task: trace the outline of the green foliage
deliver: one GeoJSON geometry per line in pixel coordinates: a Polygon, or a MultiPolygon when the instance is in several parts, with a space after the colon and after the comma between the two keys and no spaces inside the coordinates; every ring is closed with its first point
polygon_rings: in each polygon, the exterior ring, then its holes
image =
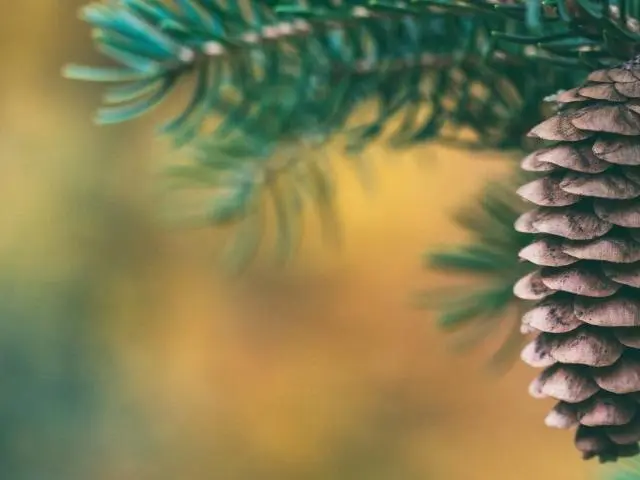
{"type": "MultiPolygon", "coordinates": [[[[309,135],[326,137],[344,129],[356,108],[368,100],[378,103],[378,118],[351,133],[351,145],[358,146],[380,134],[389,119],[403,112],[397,143],[433,138],[447,122],[476,129],[484,143],[487,127],[507,126],[524,113],[536,113],[541,97],[561,87],[571,85],[573,78],[555,67],[531,62],[520,45],[512,44],[505,51],[492,36],[493,31],[525,32],[527,26],[508,15],[488,15],[489,10],[472,7],[470,16],[460,14],[462,2],[414,2],[416,6],[402,7],[400,3],[352,1],[337,5],[316,1],[276,8],[258,0],[247,1],[246,8],[235,0],[224,4],[215,0],[177,0],[169,3],[156,0],[115,0],[86,6],[80,16],[94,28],[93,38],[97,49],[117,64],[107,67],[67,66],[64,74],[73,79],[117,84],[107,90],[96,120],[100,123],[115,123],[134,119],[161,104],[187,76],[195,77],[192,99],[181,113],[159,129],[173,136],[177,145],[183,145],[197,137],[205,120],[213,114],[225,119],[216,131],[220,136],[236,129],[264,144],[309,135]],[[420,121],[418,107],[424,104],[430,113],[420,121]],[[538,82],[526,82],[534,74],[538,82]],[[441,10],[446,5],[456,13],[441,10]]],[[[508,132],[495,144],[520,142],[508,132]]]]}
{"type": "Polygon", "coordinates": [[[471,326],[470,345],[494,333],[503,318],[513,314],[512,333],[493,359],[501,361],[511,359],[511,348],[520,344],[520,313],[524,304],[513,296],[512,291],[515,282],[531,270],[531,266],[518,260],[518,252],[531,241],[527,235],[514,231],[513,225],[517,217],[524,211],[522,203],[515,194],[513,181],[502,185],[491,182],[485,189],[473,209],[466,209],[457,216],[457,223],[471,235],[470,243],[449,250],[427,253],[426,265],[430,268],[474,279],[475,286],[464,285],[442,290],[438,289],[425,293],[423,306],[439,311],[439,324],[448,330],[471,326]]]}
{"type": "Polygon", "coordinates": [[[99,50],[116,62],[117,66],[99,67],[69,66],[64,72],[69,78],[118,84],[108,89],[104,97],[106,105],[97,114],[98,123],[112,123],[130,120],[148,112],[162,102],[188,77],[195,77],[192,96],[185,109],[159,129],[172,137],[176,146],[183,146],[197,140],[193,164],[171,168],[168,173],[177,180],[190,179],[192,187],[208,189],[212,194],[201,220],[217,226],[236,224],[236,240],[229,246],[227,260],[234,271],[242,270],[257,253],[262,242],[265,200],[272,200],[279,233],[276,247],[278,260],[284,262],[292,252],[286,249],[298,242],[302,196],[312,197],[326,217],[334,202],[330,175],[318,161],[299,161],[307,152],[299,146],[328,135],[328,130],[339,126],[341,112],[335,107],[348,108],[348,103],[333,95],[346,95],[346,90],[366,88],[354,82],[343,90],[331,90],[323,77],[333,73],[327,66],[333,53],[325,35],[320,41],[306,38],[304,23],[280,23],[266,4],[252,1],[248,12],[235,2],[224,4],[210,1],[176,1],[173,5],[150,0],[140,0],[91,5],[82,10],[82,17],[94,27],[94,39],[99,50]],[[203,129],[210,118],[223,120],[211,131],[203,129]],[[301,177],[303,181],[295,183],[287,179],[301,177]],[[289,151],[283,160],[282,149],[289,151]]]}
{"type": "Polygon", "coordinates": [[[540,99],[574,83],[575,73],[525,55],[523,46],[511,43],[509,51],[498,47],[492,30],[523,32],[527,27],[515,15],[490,15],[488,8],[463,7],[461,2],[413,2],[409,8],[401,4],[353,0],[339,4],[316,1],[283,5],[257,0],[223,2],[216,0],[112,0],[85,6],[80,17],[92,26],[95,47],[112,62],[106,67],[69,66],[64,70],[68,78],[109,84],[96,120],[103,124],[121,123],[142,116],[167,100],[182,85],[192,84],[191,98],[176,116],[159,127],[178,147],[194,143],[198,152],[192,166],[171,170],[183,179],[188,176],[201,186],[200,174],[214,193],[203,216],[212,225],[233,224],[238,228],[244,258],[251,258],[261,242],[258,238],[242,240],[242,236],[262,231],[261,202],[270,197],[276,205],[283,245],[292,244],[302,216],[298,198],[311,187],[311,197],[328,224],[334,202],[331,176],[326,168],[303,165],[308,150],[299,146],[320,143],[343,134],[351,151],[360,150],[370,141],[386,134],[391,124],[397,126],[391,137],[392,145],[401,146],[438,137],[446,126],[472,128],[481,144],[502,148],[521,146],[522,134],[541,118],[540,99]],[[375,117],[362,125],[354,125],[364,104],[375,105],[375,117]],[[298,148],[297,162],[282,161],[280,152],[298,148]],[[274,177],[301,180],[302,184],[280,180],[274,189],[274,177]],[[292,176],[285,170],[294,165],[298,172],[292,176]]]}
{"type": "Polygon", "coordinates": [[[524,55],[568,67],[593,69],[627,60],[637,54],[640,40],[640,3],[634,0],[490,0],[479,1],[463,0],[451,1],[443,0],[431,1],[417,1],[426,8],[441,8],[447,11],[456,11],[460,15],[470,15],[489,18],[504,17],[511,20],[504,24],[507,28],[494,28],[492,34],[496,41],[496,48],[503,48],[517,56],[524,55]],[[517,45],[527,46],[527,50],[519,50],[517,45]],[[521,27],[514,29],[514,23],[521,27]],[[504,43],[512,43],[511,48],[504,43]]]}
{"type": "Polygon", "coordinates": [[[638,53],[637,45],[640,40],[640,4],[634,0],[603,1],[599,0],[552,0],[543,2],[526,0],[527,16],[533,34],[526,37],[500,35],[500,37],[520,43],[536,46],[540,54],[551,59],[561,59],[575,64],[582,63],[593,69],[611,65],[629,59],[638,53]]]}

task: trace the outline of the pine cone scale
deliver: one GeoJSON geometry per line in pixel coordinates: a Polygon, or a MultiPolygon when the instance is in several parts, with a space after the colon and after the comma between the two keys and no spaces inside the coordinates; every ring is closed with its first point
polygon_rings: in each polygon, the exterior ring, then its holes
{"type": "Polygon", "coordinates": [[[633,200],[626,202],[613,201],[605,199],[596,199],[594,202],[594,213],[601,221],[622,227],[633,228],[640,228],[640,201],[633,200]]]}

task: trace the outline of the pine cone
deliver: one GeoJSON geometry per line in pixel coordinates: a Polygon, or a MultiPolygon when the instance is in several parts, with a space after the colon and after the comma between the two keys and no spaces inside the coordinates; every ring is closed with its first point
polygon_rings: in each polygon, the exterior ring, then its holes
{"type": "Polygon", "coordinates": [[[551,397],[560,401],[546,418],[547,426],[559,428],[577,428],[575,443],[585,459],[598,457],[601,462],[616,461],[619,457],[632,456],[640,452],[640,307],[640,57],[619,67],[592,72],[583,86],[561,93],[556,97],[559,107],[556,114],[534,128],[529,135],[555,143],[526,157],[521,164],[524,170],[543,173],[539,178],[521,187],[518,194],[537,206],[517,219],[516,230],[537,235],[532,243],[520,252],[520,258],[536,265],[538,269],[521,279],[513,289],[517,297],[539,302],[523,316],[523,332],[537,332],[537,337],[521,352],[525,363],[545,369],[530,387],[530,393],[537,398],[551,397]]]}

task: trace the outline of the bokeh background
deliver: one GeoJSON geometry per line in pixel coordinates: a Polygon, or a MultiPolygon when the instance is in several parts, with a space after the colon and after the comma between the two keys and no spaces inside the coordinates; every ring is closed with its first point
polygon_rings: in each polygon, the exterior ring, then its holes
{"type": "Polygon", "coordinates": [[[603,472],[579,460],[568,433],[549,431],[541,422],[550,404],[528,398],[526,389],[535,372],[519,365],[498,376],[484,368],[491,345],[472,353],[457,353],[454,338],[436,328],[434,315],[411,307],[413,292],[459,281],[421,268],[422,252],[465,240],[465,233],[451,221],[451,214],[471,202],[487,180],[505,177],[513,160],[495,153],[473,153],[430,145],[397,153],[377,144],[366,152],[378,178],[372,193],[362,189],[348,169],[337,168],[344,238],[340,251],[325,251],[308,237],[295,274],[283,278],[266,271],[232,287],[215,276],[215,231],[172,231],[156,220],[157,166],[173,155],[166,142],[153,140],[153,118],[122,126],[98,128],[89,121],[99,102],[100,87],[61,80],[59,72],[64,62],[100,62],[91,47],[88,28],[76,19],[81,0],[22,0],[5,3],[0,21],[0,407],[0,478],[4,480],[254,480],[258,479],[299,480],[494,480],[585,479],[603,472]]]}

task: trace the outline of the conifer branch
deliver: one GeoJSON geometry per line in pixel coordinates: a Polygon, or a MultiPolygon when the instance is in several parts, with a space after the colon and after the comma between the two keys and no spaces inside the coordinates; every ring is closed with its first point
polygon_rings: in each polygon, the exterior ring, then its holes
{"type": "MultiPolygon", "coordinates": [[[[529,122],[539,119],[520,97],[520,92],[501,71],[510,58],[495,52],[496,65],[468,46],[491,42],[484,24],[445,13],[414,16],[388,6],[371,8],[356,4],[299,12],[290,10],[278,16],[267,4],[254,0],[246,12],[234,1],[223,4],[213,0],[177,0],[171,4],[155,0],[113,0],[84,7],[80,16],[93,27],[95,47],[117,65],[105,67],[69,66],[64,73],[71,78],[111,84],[96,118],[101,123],[117,123],[137,118],[161,104],[187,77],[195,80],[189,104],[173,119],[162,126],[161,131],[171,135],[178,147],[203,138],[196,147],[200,152],[191,167],[171,170],[176,175],[212,179],[213,205],[204,216],[213,225],[234,223],[254,236],[266,192],[281,195],[281,204],[301,186],[287,182],[276,190],[263,179],[284,145],[298,145],[344,133],[354,114],[364,102],[375,100],[379,106],[376,119],[349,132],[349,147],[359,149],[382,134],[390,119],[401,117],[394,143],[401,144],[434,138],[447,123],[469,125],[480,133],[483,141],[502,146],[516,137],[504,134],[525,119],[529,122]],[[210,118],[221,120],[213,131],[205,131],[210,118]],[[451,35],[461,28],[470,34],[466,37],[451,35]],[[523,105],[530,109],[523,115],[523,105]]],[[[310,175],[303,184],[317,192],[313,196],[325,218],[333,216],[331,178],[320,168],[297,169],[310,175]]],[[[258,239],[240,241],[248,259],[258,248],[258,239]]],[[[278,223],[287,231],[293,231],[297,213],[278,223]]],[[[527,102],[536,99],[540,96],[531,90],[527,102]]],[[[517,73],[522,65],[513,65],[510,72],[517,73]]]]}
{"type": "MultiPolygon", "coordinates": [[[[162,127],[160,131],[173,134],[178,145],[184,145],[199,135],[204,121],[212,114],[225,116],[224,129],[242,128],[251,117],[278,103],[287,103],[287,131],[303,117],[314,117],[312,134],[342,131],[347,121],[362,102],[376,98],[384,103],[379,120],[361,130],[365,141],[376,137],[389,118],[403,109],[413,112],[412,104],[421,100],[420,89],[438,88],[437,92],[426,95],[427,103],[434,103],[434,98],[447,96],[447,91],[461,88],[459,81],[442,78],[441,69],[471,63],[471,69],[461,69],[465,76],[474,74],[468,83],[495,84],[496,76],[513,83],[512,72],[502,73],[495,71],[506,63],[528,63],[525,56],[498,49],[488,34],[498,25],[483,18],[442,13],[440,3],[420,14],[395,4],[355,4],[318,8],[279,8],[279,17],[263,3],[253,0],[251,14],[242,13],[235,1],[226,6],[210,0],[181,0],[172,7],[155,0],[113,0],[106,4],[92,4],[82,10],[82,18],[93,26],[96,47],[120,66],[100,68],[72,65],[65,70],[66,76],[77,79],[121,84],[106,91],[105,101],[108,105],[98,112],[99,123],[117,123],[135,118],[156,107],[188,76],[197,77],[192,99],[179,116],[162,127]],[[391,78],[401,93],[393,96],[387,83],[391,78]],[[483,78],[480,69],[494,69],[490,78],[483,78]],[[399,70],[407,72],[402,78],[395,75],[399,70]]],[[[431,139],[447,121],[468,126],[463,114],[440,118],[445,110],[439,105],[428,105],[432,112],[415,140],[431,139]]],[[[567,83],[555,72],[545,72],[539,77],[552,80],[541,87],[545,96],[553,92],[549,89],[567,83]]],[[[514,109],[506,124],[521,113],[514,109]]],[[[457,111],[466,110],[467,104],[460,102],[457,111]]],[[[274,132],[273,141],[279,141],[279,132],[274,132]]],[[[522,85],[514,85],[521,95],[522,85]]]]}

